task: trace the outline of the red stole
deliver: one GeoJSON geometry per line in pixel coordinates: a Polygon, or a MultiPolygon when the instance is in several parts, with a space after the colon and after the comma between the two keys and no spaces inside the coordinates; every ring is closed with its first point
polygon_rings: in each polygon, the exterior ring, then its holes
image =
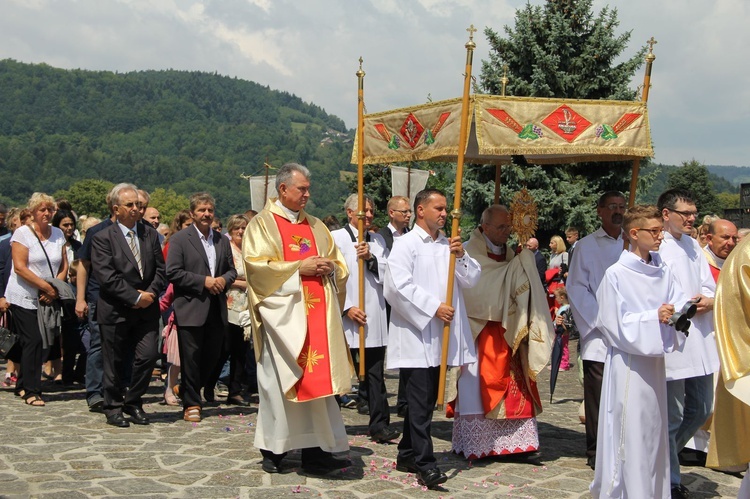
{"type": "Polygon", "coordinates": [[[721,269],[710,264],[709,263],[709,267],[712,275],[714,279],[715,283],[718,283],[719,274],[721,269]]]}
{"type": "MultiPolygon", "coordinates": [[[[314,276],[300,276],[302,284],[307,317],[307,331],[305,341],[297,362],[303,370],[301,378],[295,386],[298,400],[305,401],[333,394],[331,376],[326,312],[327,308],[322,277],[314,276]]],[[[318,254],[314,237],[307,220],[295,225],[280,215],[274,215],[281,236],[285,261],[299,261],[318,254]]]]}

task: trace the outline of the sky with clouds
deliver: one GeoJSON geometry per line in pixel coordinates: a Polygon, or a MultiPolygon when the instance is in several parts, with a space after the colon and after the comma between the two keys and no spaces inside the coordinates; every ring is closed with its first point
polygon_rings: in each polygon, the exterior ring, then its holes
{"type": "MultiPolygon", "coordinates": [[[[46,63],[54,67],[120,71],[159,69],[198,70],[242,78],[294,94],[342,118],[350,129],[356,127],[358,58],[364,57],[366,108],[370,113],[437,100],[461,96],[468,25],[473,24],[480,30],[475,37],[474,75],[478,75],[481,61],[488,58],[488,45],[481,31],[487,26],[501,32],[504,25],[513,25],[515,11],[527,2],[520,0],[101,0],[0,0],[0,59],[9,58],[28,63],[46,63]]],[[[745,0],[593,0],[596,13],[606,5],[619,8],[620,32],[633,30],[626,56],[630,56],[652,36],[657,39],[649,109],[657,163],[676,164],[693,159],[710,165],[750,165],[750,142],[740,136],[750,123],[750,66],[743,48],[750,45],[750,3],[745,0]]],[[[642,70],[634,76],[633,89],[644,80],[642,70]]],[[[532,4],[542,4],[544,0],[530,0],[532,4]]]]}

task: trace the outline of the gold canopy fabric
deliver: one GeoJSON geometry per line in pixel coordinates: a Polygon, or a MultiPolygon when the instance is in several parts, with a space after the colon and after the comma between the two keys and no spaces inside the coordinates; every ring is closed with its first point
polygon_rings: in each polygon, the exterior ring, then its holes
{"type": "MultiPolygon", "coordinates": [[[[524,155],[528,163],[539,164],[625,160],[653,156],[647,110],[644,102],[506,97],[474,95],[470,97],[470,115],[471,127],[465,152],[465,161],[472,163],[506,164],[511,162],[511,156],[524,155]]],[[[458,156],[462,100],[454,99],[378,113],[364,116],[364,164],[433,160],[452,160],[458,156]]],[[[356,163],[359,144],[355,142],[351,163],[356,163]]]]}

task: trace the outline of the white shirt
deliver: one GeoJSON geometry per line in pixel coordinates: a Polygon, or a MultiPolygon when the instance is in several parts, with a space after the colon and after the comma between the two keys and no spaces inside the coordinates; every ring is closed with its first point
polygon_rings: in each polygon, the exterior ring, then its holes
{"type": "MultiPolygon", "coordinates": [[[[47,240],[39,242],[32,228],[24,225],[15,230],[11,238],[11,247],[15,244],[20,244],[28,249],[28,259],[27,266],[30,271],[43,279],[54,278],[59,271],[62,263],[62,252],[66,241],[62,231],[58,228],[51,226],[51,235],[47,240]],[[55,274],[50,273],[50,263],[55,274]],[[49,264],[46,257],[49,257],[49,264]]],[[[13,265],[5,294],[8,302],[26,309],[38,309],[38,288],[34,286],[24,279],[18,276],[13,265]]]]}
{"type": "Polygon", "coordinates": [[[387,227],[391,232],[394,239],[394,240],[397,238],[402,236],[406,234],[408,232],[404,231],[402,232],[397,230],[392,224],[393,223],[388,223],[387,227]]]}
{"type": "MultiPolygon", "coordinates": [[[[704,254],[698,242],[688,235],[684,235],[678,240],[669,233],[665,232],[663,241],[659,249],[659,253],[663,261],[671,270],[683,292],[691,298],[698,294],[713,298],[715,294],[716,285],[704,254]]],[[[668,354],[666,358],[666,372],[668,381],[700,376],[716,372],[719,368],[719,359],[713,332],[713,310],[704,314],[697,315],[692,318],[688,338],[683,349],[668,354]]]]}
{"type": "Polygon", "coordinates": [[[581,358],[590,361],[604,362],[606,355],[607,345],[600,331],[596,328],[595,323],[599,308],[597,304],[596,293],[607,269],[617,261],[623,251],[623,244],[622,233],[615,239],[608,235],[602,227],[598,230],[578,241],[570,265],[566,286],[575,323],[580,333],[581,341],[581,358]]]}
{"type": "MultiPolygon", "coordinates": [[[[388,344],[387,368],[422,368],[439,366],[441,362],[443,321],[435,317],[436,311],[446,298],[450,252],[448,239],[441,233],[436,240],[416,224],[413,229],[399,239],[399,243],[394,245],[388,258],[384,284],[384,295],[391,307],[388,344]]],[[[481,267],[478,262],[465,253],[461,259],[457,259],[453,291],[454,318],[451,324],[448,354],[448,364],[452,366],[464,365],[476,361],[476,350],[460,288],[472,288],[480,279],[481,267]]]]}
{"type": "MultiPolygon", "coordinates": [[[[365,306],[364,310],[367,316],[367,321],[364,328],[365,334],[365,348],[386,346],[388,337],[386,312],[383,294],[383,280],[386,269],[386,259],[387,251],[385,241],[380,234],[370,233],[370,240],[369,244],[370,252],[377,260],[378,276],[365,268],[365,306]]],[[[343,228],[331,232],[335,243],[342,253],[350,274],[346,284],[346,296],[343,313],[352,307],[359,307],[359,267],[356,252],[356,242],[352,242],[350,234],[343,228]]],[[[359,324],[345,315],[342,317],[344,331],[350,348],[359,348],[359,324]]],[[[349,228],[356,237],[358,229],[350,224],[349,228]]]]}
{"type": "Polygon", "coordinates": [[[212,277],[215,277],[216,273],[216,253],[213,236],[213,230],[209,228],[208,237],[204,236],[204,234],[193,224],[192,226],[197,233],[205,251],[208,260],[210,272],[212,277]]]}

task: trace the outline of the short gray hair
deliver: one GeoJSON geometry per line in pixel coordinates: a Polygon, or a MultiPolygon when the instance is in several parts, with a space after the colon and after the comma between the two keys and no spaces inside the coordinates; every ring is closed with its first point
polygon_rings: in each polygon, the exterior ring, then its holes
{"type": "MultiPolygon", "coordinates": [[[[356,211],[358,207],[358,194],[357,193],[349,195],[346,200],[344,206],[344,210],[350,210],[356,211]]],[[[374,212],[375,206],[373,199],[370,196],[365,194],[364,196],[365,208],[367,203],[371,203],[370,204],[374,212]]]]}
{"type": "Polygon", "coordinates": [[[310,179],[310,173],[309,169],[302,165],[297,163],[285,163],[278,171],[276,175],[275,187],[278,192],[281,184],[288,184],[290,181],[294,172],[298,172],[308,180],[310,179]]]}
{"type": "Polygon", "coordinates": [[[138,196],[138,188],[134,184],[130,183],[119,183],[112,188],[108,196],[109,200],[108,204],[111,212],[114,206],[120,204],[120,195],[122,191],[129,190],[134,191],[138,196]]]}

